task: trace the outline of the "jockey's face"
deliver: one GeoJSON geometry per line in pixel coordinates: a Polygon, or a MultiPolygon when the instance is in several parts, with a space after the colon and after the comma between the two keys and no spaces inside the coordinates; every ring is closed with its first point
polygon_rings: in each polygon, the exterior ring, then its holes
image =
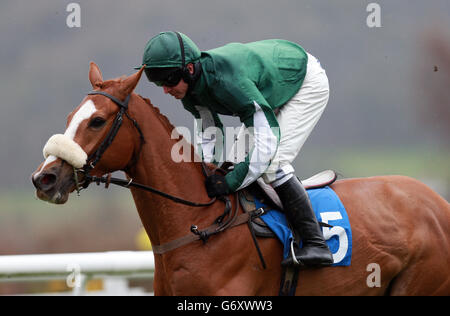
{"type": "Polygon", "coordinates": [[[172,87],[163,85],[164,93],[172,95],[174,98],[179,99],[183,99],[185,96],[187,92],[188,88],[188,85],[182,78],[177,85],[172,87]]]}
{"type": "MultiPolygon", "coordinates": [[[[185,97],[188,90],[188,85],[181,77],[181,79],[177,85],[172,87],[163,85],[164,93],[172,95],[174,98],[178,99],[182,99],[185,97]]],[[[190,73],[193,74],[194,72],[194,67],[192,63],[188,63],[187,68],[188,68],[190,73]]]]}

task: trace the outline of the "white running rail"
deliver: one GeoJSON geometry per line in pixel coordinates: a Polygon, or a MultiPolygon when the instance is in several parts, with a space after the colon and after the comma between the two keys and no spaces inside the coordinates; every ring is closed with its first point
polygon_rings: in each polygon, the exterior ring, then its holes
{"type": "Polygon", "coordinates": [[[33,281],[51,280],[56,279],[65,280],[68,287],[73,289],[72,295],[81,295],[86,294],[85,288],[88,279],[104,279],[103,286],[104,290],[101,294],[121,295],[134,294],[144,294],[142,291],[133,293],[128,287],[128,279],[137,278],[152,279],[154,272],[154,257],[152,251],[116,251],[112,252],[86,253],[51,254],[25,255],[14,255],[0,256],[0,287],[2,282],[33,281]]]}

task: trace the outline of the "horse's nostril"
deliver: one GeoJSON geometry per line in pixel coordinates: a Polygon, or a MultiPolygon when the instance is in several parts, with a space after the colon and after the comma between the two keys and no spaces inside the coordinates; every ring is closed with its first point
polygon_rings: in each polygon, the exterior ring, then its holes
{"type": "Polygon", "coordinates": [[[51,188],[55,185],[56,181],[56,175],[55,175],[51,173],[45,173],[41,175],[40,175],[37,180],[35,184],[36,186],[36,183],[38,187],[43,190],[47,190],[51,188]]]}

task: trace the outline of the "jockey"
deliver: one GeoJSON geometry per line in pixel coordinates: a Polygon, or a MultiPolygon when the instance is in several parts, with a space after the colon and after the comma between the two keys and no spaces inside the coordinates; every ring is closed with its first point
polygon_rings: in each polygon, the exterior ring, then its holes
{"type": "Polygon", "coordinates": [[[194,115],[200,133],[199,144],[204,161],[217,163],[223,147],[223,127],[218,114],[238,116],[243,124],[234,149],[241,157],[231,172],[224,176],[218,174],[207,177],[205,184],[209,197],[225,195],[244,188],[261,177],[275,189],[281,199],[286,217],[302,239],[303,247],[282,262],[283,265],[326,266],[333,264],[332,255],[325,241],[304,187],[294,174],[292,163],[323,112],[329,97],[328,79],[318,60],[297,44],[284,40],[274,39],[243,44],[233,43],[212,50],[201,52],[190,38],[179,32],[161,32],[146,44],[143,60],[146,76],[150,81],[163,88],[164,92],[182,101],[183,107],[194,115]],[[252,143],[244,154],[238,144],[245,140],[245,132],[249,133],[252,143]],[[210,127],[216,128],[222,132],[212,133],[210,127]]]}

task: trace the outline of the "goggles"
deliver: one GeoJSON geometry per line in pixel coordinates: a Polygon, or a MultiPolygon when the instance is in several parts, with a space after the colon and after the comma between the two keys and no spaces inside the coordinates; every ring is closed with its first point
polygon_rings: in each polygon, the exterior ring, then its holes
{"type": "Polygon", "coordinates": [[[182,72],[181,68],[145,68],[145,73],[149,81],[150,81],[161,87],[162,86],[173,87],[177,85],[180,81],[182,77],[182,72]]]}

